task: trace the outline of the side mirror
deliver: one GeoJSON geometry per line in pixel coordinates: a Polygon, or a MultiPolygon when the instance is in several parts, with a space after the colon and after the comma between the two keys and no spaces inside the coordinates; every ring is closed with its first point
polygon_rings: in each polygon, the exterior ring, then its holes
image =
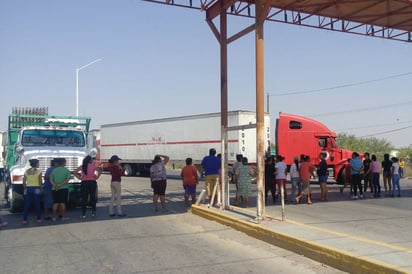
{"type": "Polygon", "coordinates": [[[93,149],[90,149],[88,154],[92,157],[96,157],[97,156],[97,152],[98,152],[96,148],[91,148],[93,149]]]}

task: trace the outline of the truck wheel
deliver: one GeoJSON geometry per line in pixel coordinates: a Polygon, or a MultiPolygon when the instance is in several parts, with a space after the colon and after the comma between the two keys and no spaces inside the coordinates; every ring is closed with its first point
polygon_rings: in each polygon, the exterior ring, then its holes
{"type": "Polygon", "coordinates": [[[123,166],[125,169],[125,176],[133,176],[134,174],[132,166],[128,164],[126,164],[123,166]]]}
{"type": "Polygon", "coordinates": [[[13,213],[21,212],[22,210],[22,205],[16,198],[12,193],[13,192],[11,187],[9,187],[8,192],[8,201],[10,206],[9,209],[10,212],[13,213]]]}

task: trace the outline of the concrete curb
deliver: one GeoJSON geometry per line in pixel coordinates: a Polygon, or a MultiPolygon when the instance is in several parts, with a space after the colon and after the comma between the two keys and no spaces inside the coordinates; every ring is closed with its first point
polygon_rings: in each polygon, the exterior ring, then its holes
{"type": "MultiPolygon", "coordinates": [[[[302,238],[294,237],[278,232],[266,228],[262,225],[232,217],[217,209],[212,209],[202,206],[192,205],[191,212],[194,214],[210,220],[212,220],[231,227],[248,235],[292,252],[303,255],[311,259],[349,273],[380,273],[384,274],[401,273],[407,273],[409,272],[392,265],[387,264],[368,258],[362,257],[340,250],[315,243],[302,238]]],[[[268,216],[269,219],[275,219],[268,216]]]]}

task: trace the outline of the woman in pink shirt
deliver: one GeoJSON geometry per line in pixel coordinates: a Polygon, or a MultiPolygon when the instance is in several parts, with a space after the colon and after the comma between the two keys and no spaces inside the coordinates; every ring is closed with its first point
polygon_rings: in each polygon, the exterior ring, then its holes
{"type": "Polygon", "coordinates": [[[376,154],[371,156],[372,161],[371,165],[372,179],[374,192],[374,196],[375,198],[379,198],[381,194],[380,179],[380,164],[377,160],[376,154]]]}
{"type": "Polygon", "coordinates": [[[82,181],[81,184],[82,206],[82,213],[81,217],[86,219],[86,208],[89,196],[90,198],[90,204],[92,208],[92,217],[94,217],[96,213],[96,205],[97,201],[96,197],[97,189],[97,180],[101,174],[101,169],[94,162],[92,157],[89,155],[83,159],[82,165],[78,167],[74,172],[73,170],[73,175],[82,181]]]}

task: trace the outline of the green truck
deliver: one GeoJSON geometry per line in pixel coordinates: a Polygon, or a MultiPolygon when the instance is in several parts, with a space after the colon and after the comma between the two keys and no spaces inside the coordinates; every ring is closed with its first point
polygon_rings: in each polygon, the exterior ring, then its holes
{"type": "MultiPolygon", "coordinates": [[[[54,116],[48,115],[48,108],[35,108],[13,108],[11,116],[9,114],[8,124],[6,154],[4,177],[5,187],[4,196],[10,207],[11,212],[21,211],[23,206],[23,191],[22,182],[25,170],[29,169],[29,159],[35,158],[39,160],[39,167],[43,174],[50,165],[52,158],[66,158],[66,167],[71,171],[81,165],[83,158],[89,154],[93,154],[95,150],[88,148],[87,139],[91,118],[87,117],[59,116],[54,116]]],[[[70,204],[79,205],[81,200],[80,189],[80,181],[73,176],[70,181],[69,195],[66,200],[70,204]]]]}

